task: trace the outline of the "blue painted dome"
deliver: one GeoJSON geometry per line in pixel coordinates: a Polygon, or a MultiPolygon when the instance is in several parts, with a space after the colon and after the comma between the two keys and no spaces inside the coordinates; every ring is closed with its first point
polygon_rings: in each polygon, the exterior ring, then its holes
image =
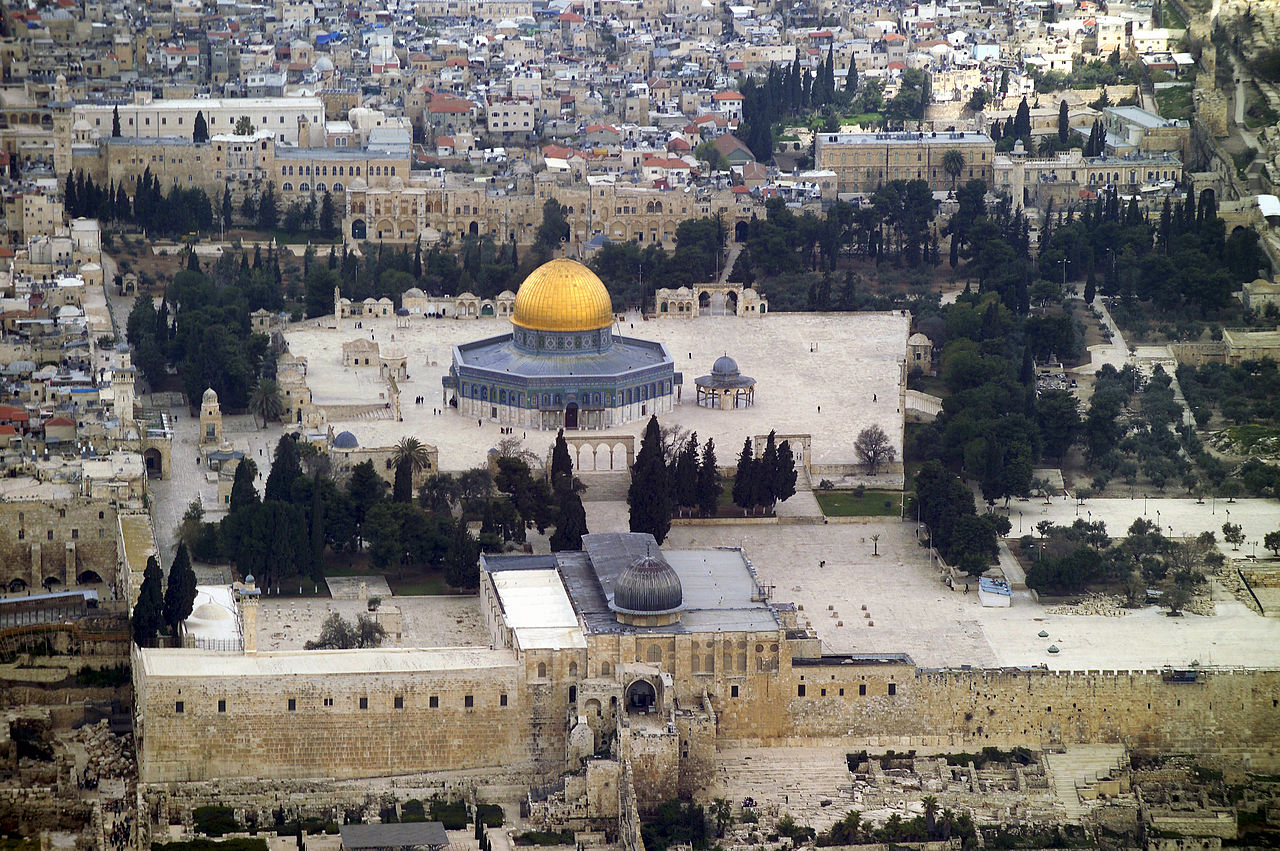
{"type": "Polygon", "coordinates": [[[343,431],[334,438],[333,444],[335,448],[346,449],[352,449],[360,447],[358,441],[354,434],[349,431],[343,431]]]}

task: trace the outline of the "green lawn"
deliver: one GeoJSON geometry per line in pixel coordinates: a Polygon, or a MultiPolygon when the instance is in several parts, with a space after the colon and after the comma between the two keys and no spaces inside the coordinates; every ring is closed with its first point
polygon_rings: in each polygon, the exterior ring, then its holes
{"type": "Polygon", "coordinates": [[[1166,119],[1173,120],[1177,119],[1190,120],[1192,111],[1192,85],[1162,88],[1155,91],[1155,98],[1159,114],[1166,119]]]}
{"type": "Polygon", "coordinates": [[[830,517],[853,516],[900,516],[902,495],[899,491],[867,490],[860,497],[853,491],[814,491],[815,496],[825,515],[830,517]]]}
{"type": "Polygon", "coordinates": [[[395,596],[434,596],[451,594],[450,588],[434,571],[426,573],[406,576],[386,575],[386,579],[395,596]]]}

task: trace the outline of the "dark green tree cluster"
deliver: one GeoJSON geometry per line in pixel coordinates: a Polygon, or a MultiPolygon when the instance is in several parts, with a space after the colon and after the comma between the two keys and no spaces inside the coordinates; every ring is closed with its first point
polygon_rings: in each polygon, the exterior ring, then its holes
{"type": "Polygon", "coordinates": [[[253,575],[258,585],[266,591],[277,589],[281,580],[297,576],[307,576],[318,583],[323,574],[310,536],[309,522],[323,522],[323,518],[309,518],[311,506],[310,493],[295,502],[294,485],[299,482],[311,482],[302,473],[297,442],[292,436],[284,435],[277,445],[264,496],[260,499],[254,483],[257,473],[256,464],[250,459],[242,459],[236,467],[228,512],[221,522],[220,537],[223,554],[233,562],[242,575],[253,575]]]}
{"type": "Polygon", "coordinates": [[[1263,425],[1280,426],[1280,372],[1275,361],[1265,358],[1257,360],[1248,360],[1236,365],[1207,363],[1198,367],[1186,363],[1177,368],[1177,379],[1198,426],[1202,429],[1208,427],[1214,414],[1219,414],[1226,422],[1237,425],[1252,423],[1263,425]]]}
{"type": "Polygon", "coordinates": [[[795,494],[796,473],[793,453],[788,441],[776,442],[775,432],[771,430],[760,458],[755,458],[751,438],[747,438],[739,455],[732,490],[733,503],[746,510],[772,510],[777,502],[785,501],[795,494]]]}
{"type": "Polygon", "coordinates": [[[202,189],[182,187],[175,183],[165,192],[148,167],[136,183],[131,197],[123,183],[100,187],[96,186],[91,176],[85,176],[82,171],[68,173],[64,187],[64,205],[69,215],[93,217],[107,223],[114,222],[135,225],[154,235],[179,235],[195,232],[207,232],[215,226],[214,204],[202,189]]]}
{"type": "Polygon", "coordinates": [[[820,847],[877,844],[891,846],[898,844],[963,840],[963,847],[976,846],[977,832],[972,818],[967,814],[957,814],[949,809],[939,810],[937,801],[932,795],[923,799],[924,813],[906,821],[895,813],[880,827],[862,822],[860,811],[852,810],[827,831],[816,836],[816,845],[820,847]]]}
{"type": "Polygon", "coordinates": [[[1010,525],[1007,517],[991,513],[977,515],[973,494],[957,477],[936,460],[924,463],[916,475],[915,484],[917,509],[920,520],[927,525],[931,545],[951,564],[973,575],[982,575],[998,558],[998,538],[1009,533],[1010,525]]]}
{"type": "Polygon", "coordinates": [[[1073,406],[1056,394],[1036,395],[1033,348],[1027,319],[1021,319],[994,295],[961,295],[947,311],[938,334],[947,337],[943,347],[941,377],[950,392],[935,423],[922,427],[914,438],[913,453],[923,459],[938,459],[977,479],[988,502],[1029,494],[1033,485],[1032,469],[1047,450],[1039,423],[1054,417],[1052,457],[1060,457],[1075,439],[1079,418],[1073,406]]]}
{"type": "Polygon", "coordinates": [[[607,244],[591,259],[591,266],[608,288],[616,306],[638,306],[652,303],[655,288],[659,286],[673,287],[716,278],[727,241],[727,232],[723,221],[718,216],[684,220],[677,227],[675,248],[670,254],[657,243],[640,244],[634,240],[607,244]]]}
{"type": "Polygon", "coordinates": [[[151,296],[141,296],[130,317],[128,340],[139,356],[139,365],[153,382],[163,376],[165,363],[178,367],[184,392],[192,406],[197,404],[205,389],[212,387],[218,394],[224,410],[246,410],[268,342],[265,336],[250,333],[249,312],[260,307],[279,307],[283,302],[277,285],[257,277],[244,265],[242,275],[234,273],[234,256],[228,252],[208,274],[188,269],[178,272],[168,286],[157,316],[151,321],[145,302],[151,296]]]}
{"type": "Polygon", "coordinates": [[[700,454],[697,436],[694,432],[684,440],[683,444],[676,447],[668,464],[668,482],[671,489],[671,501],[677,512],[697,514],[704,517],[715,517],[717,510],[719,497],[723,489],[720,483],[713,439],[708,439],[700,454]]]}
{"type": "Polygon", "coordinates": [[[1135,302],[1146,303],[1164,316],[1213,318],[1231,305],[1231,291],[1270,267],[1252,229],[1242,229],[1227,237],[1223,220],[1217,215],[1215,195],[1207,189],[1197,198],[1194,194],[1175,204],[1167,199],[1157,222],[1150,222],[1134,201],[1123,205],[1114,192],[1103,192],[1101,197],[1060,214],[1060,220],[1049,224],[1050,237],[1042,239],[1038,263],[1041,276],[1051,278],[1062,275],[1061,261],[1066,260],[1069,280],[1078,280],[1096,268],[1101,278],[1100,293],[1121,298],[1115,316],[1123,327],[1134,321],[1135,302]]]}
{"type": "Polygon", "coordinates": [[[764,81],[759,83],[754,77],[747,77],[739,87],[743,100],[743,120],[735,134],[752,152],[758,161],[767,162],[772,158],[775,126],[785,119],[829,108],[846,106],[854,94],[848,82],[851,78],[853,88],[857,85],[857,72],[851,68],[844,88],[838,89],[835,80],[833,51],[830,47],[815,73],[800,66],[799,57],[785,70],[772,65],[764,81]]]}
{"type": "Polygon", "coordinates": [[[154,555],[149,557],[145,569],[138,599],[131,615],[131,628],[134,642],[140,647],[154,647],[159,633],[164,624],[163,576],[159,563],[154,555]]]}

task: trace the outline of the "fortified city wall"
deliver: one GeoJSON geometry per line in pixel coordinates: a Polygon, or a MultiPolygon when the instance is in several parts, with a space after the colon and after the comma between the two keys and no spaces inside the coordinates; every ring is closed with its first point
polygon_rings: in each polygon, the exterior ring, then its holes
{"type": "MultiPolygon", "coordinates": [[[[702,701],[681,703],[675,735],[635,765],[637,789],[696,788],[684,769],[671,771],[689,752],[705,765],[716,742],[774,745],[837,739],[851,747],[945,748],[1119,742],[1136,749],[1193,753],[1262,771],[1280,770],[1280,670],[1197,670],[1193,681],[1173,681],[1158,671],[924,670],[902,663],[856,665],[827,658],[799,661],[772,675],[754,674],[743,681],[736,698],[712,691],[713,724],[695,718],[702,701]],[[646,764],[665,776],[645,776],[646,764]]],[[[145,783],[233,778],[356,778],[493,767],[541,781],[566,767],[565,731],[577,717],[572,703],[577,691],[557,669],[538,678],[536,656],[516,661],[507,652],[460,648],[413,653],[504,655],[482,665],[408,671],[301,675],[280,660],[277,672],[256,676],[212,676],[195,668],[186,676],[148,677],[136,659],[140,779],[145,783]]]]}

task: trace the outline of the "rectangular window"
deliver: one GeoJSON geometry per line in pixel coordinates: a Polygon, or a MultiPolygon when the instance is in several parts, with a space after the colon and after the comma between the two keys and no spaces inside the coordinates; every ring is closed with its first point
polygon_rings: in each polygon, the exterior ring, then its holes
{"type": "Polygon", "coordinates": [[[731,688],[730,696],[735,698],[739,696],[739,686],[733,685],[731,688]]]}
{"type": "Polygon", "coordinates": [[[888,686],[888,695],[893,697],[896,693],[896,684],[890,683],[888,686]]]}
{"type": "Polygon", "coordinates": [[[465,695],[464,698],[464,708],[472,708],[474,705],[474,699],[472,695],[465,695]]]}
{"type": "Polygon", "coordinates": [[[429,697],[429,708],[438,708],[438,697],[433,695],[429,697]]]}
{"type": "Polygon", "coordinates": [[[404,709],[404,700],[403,696],[394,696],[394,709],[404,709]]]}
{"type": "Polygon", "coordinates": [[[799,697],[804,697],[806,694],[806,688],[805,684],[799,684],[797,688],[797,693],[799,697]]]}
{"type": "Polygon", "coordinates": [[[287,703],[287,707],[288,711],[296,711],[296,698],[289,698],[287,703]]]}
{"type": "Polygon", "coordinates": [[[71,537],[74,541],[74,539],[78,539],[78,529],[72,529],[71,532],[71,537]]]}
{"type": "Polygon", "coordinates": [[[225,699],[220,699],[218,702],[218,713],[226,713],[226,703],[225,699]]]}
{"type": "Polygon", "coordinates": [[[368,708],[368,697],[359,697],[359,709],[364,710],[368,708]]]}
{"type": "Polygon", "coordinates": [[[859,684],[859,696],[865,696],[867,692],[866,691],[866,684],[859,684]]]}
{"type": "Polygon", "coordinates": [[[177,701],[175,705],[175,712],[178,714],[184,714],[184,701],[177,701]]]}
{"type": "Polygon", "coordinates": [[[499,704],[500,706],[504,707],[508,705],[508,697],[505,693],[500,695],[499,704]]]}

